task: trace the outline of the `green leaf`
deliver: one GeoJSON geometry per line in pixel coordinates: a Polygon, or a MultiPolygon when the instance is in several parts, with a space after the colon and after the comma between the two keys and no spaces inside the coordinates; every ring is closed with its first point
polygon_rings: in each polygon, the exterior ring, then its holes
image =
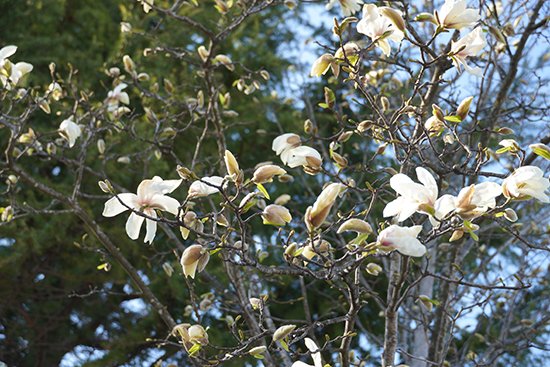
{"type": "Polygon", "coordinates": [[[289,348],[287,343],[283,340],[279,340],[279,342],[284,350],[288,352],[289,352],[289,348]]]}
{"type": "Polygon", "coordinates": [[[455,123],[459,123],[463,121],[462,120],[459,116],[452,115],[450,116],[446,116],[443,118],[447,121],[455,123]]]}
{"type": "Polygon", "coordinates": [[[256,184],[256,185],[258,189],[266,199],[270,200],[270,196],[268,192],[265,187],[261,184],[256,184]]]}
{"type": "Polygon", "coordinates": [[[546,146],[542,144],[532,144],[534,145],[530,145],[531,150],[537,155],[542,157],[547,160],[550,160],[550,149],[546,146]]]}
{"type": "Polygon", "coordinates": [[[329,106],[325,103],[321,103],[323,102],[319,103],[318,102],[318,106],[325,109],[329,109],[329,106]]]}
{"type": "Polygon", "coordinates": [[[201,345],[197,343],[196,343],[188,350],[189,356],[193,356],[199,352],[201,348],[201,345]]]}

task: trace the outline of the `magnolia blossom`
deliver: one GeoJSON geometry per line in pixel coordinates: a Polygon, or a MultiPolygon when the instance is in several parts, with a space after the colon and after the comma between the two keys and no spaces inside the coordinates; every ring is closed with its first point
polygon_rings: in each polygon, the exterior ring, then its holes
{"type": "Polygon", "coordinates": [[[485,47],[486,45],[486,38],[480,26],[456,42],[452,41],[450,56],[456,68],[460,71],[462,65],[468,73],[476,75],[481,75],[482,71],[479,67],[472,67],[468,65],[466,58],[478,56],[485,47]]]}
{"type": "Polygon", "coordinates": [[[310,230],[317,228],[324,222],[338,196],[342,194],[346,187],[342,184],[336,183],[331,183],[321,193],[313,205],[307,208],[305,216],[305,221],[308,228],[310,230]]]}
{"type": "Polygon", "coordinates": [[[318,77],[325,74],[329,69],[334,60],[334,57],[330,54],[327,53],[322,55],[317,59],[315,61],[312,66],[310,73],[310,76],[314,77],[318,77]]]}
{"type": "Polygon", "coordinates": [[[464,27],[469,27],[475,24],[480,18],[476,9],[467,9],[467,0],[446,0],[444,4],[439,11],[435,11],[434,15],[438,24],[441,28],[456,29],[460,29],[464,27]]]}
{"type": "Polygon", "coordinates": [[[192,245],[185,249],[183,253],[180,261],[185,277],[190,277],[194,279],[197,271],[202,272],[206,266],[209,261],[210,257],[209,251],[200,245],[192,245]]]}
{"type": "Polygon", "coordinates": [[[81,135],[82,132],[81,127],[70,119],[65,119],[67,120],[62,121],[59,127],[58,131],[61,136],[68,141],[69,147],[73,147],[76,141],[81,135]]]}
{"type": "Polygon", "coordinates": [[[322,358],[319,348],[316,344],[312,339],[305,337],[304,342],[306,346],[311,353],[311,358],[313,359],[314,365],[312,365],[299,361],[293,363],[291,367],[323,367],[322,358]]]}
{"type": "Polygon", "coordinates": [[[271,204],[266,207],[262,213],[263,223],[265,224],[277,226],[283,226],[291,221],[292,217],[288,209],[281,205],[271,204]]]}
{"type": "Polygon", "coordinates": [[[326,5],[326,9],[329,10],[333,8],[336,3],[339,3],[342,9],[342,12],[345,17],[347,17],[351,16],[361,9],[361,4],[363,4],[363,0],[330,0],[328,4],[326,5]]]}
{"type": "Polygon", "coordinates": [[[397,216],[397,220],[401,222],[409,218],[416,212],[429,213],[433,207],[437,199],[438,193],[438,189],[436,181],[429,171],[421,167],[416,168],[417,177],[421,184],[415,182],[410,178],[404,174],[396,174],[390,180],[390,187],[400,195],[393,201],[387,204],[383,212],[383,217],[388,217],[397,216]]]}
{"type": "Polygon", "coordinates": [[[378,243],[383,246],[392,248],[404,255],[418,257],[423,256],[426,251],[425,247],[417,238],[422,229],[422,226],[418,225],[411,227],[403,227],[396,225],[391,225],[379,233],[377,240],[378,243]]]}
{"type": "Polygon", "coordinates": [[[63,92],[62,88],[58,83],[54,81],[55,82],[50,83],[48,87],[47,92],[51,98],[55,100],[55,101],[59,101],[62,97],[63,96],[63,92]]]}
{"type": "MultiPolygon", "coordinates": [[[[372,42],[376,42],[377,46],[381,49],[386,56],[389,56],[391,52],[391,46],[388,40],[391,40],[396,43],[400,43],[404,36],[403,30],[398,29],[402,26],[401,24],[397,25],[395,20],[385,15],[387,12],[382,12],[382,8],[378,8],[376,5],[368,4],[363,6],[363,18],[357,23],[357,31],[368,36],[372,42]]],[[[404,22],[402,17],[398,23],[404,22]]]]}
{"type": "Polygon", "coordinates": [[[180,337],[185,348],[189,350],[196,344],[204,345],[208,344],[208,335],[205,329],[200,325],[191,325],[186,323],[176,325],[172,331],[172,335],[180,337]]]}
{"type": "MultiPolygon", "coordinates": [[[[104,206],[103,216],[108,217],[113,217],[130,209],[134,211],[140,212],[152,218],[157,218],[156,210],[166,211],[171,213],[177,215],[180,204],[177,199],[164,195],[172,192],[181,184],[182,180],[164,180],[156,175],[151,179],[143,180],[137,188],[137,195],[132,193],[122,193],[108,200],[104,206]]],[[[157,222],[132,212],[129,217],[126,223],[126,231],[128,236],[134,240],[138,238],[143,222],[146,221],[146,235],[143,242],[152,243],[156,233],[157,226],[157,222]]]]}
{"type": "Polygon", "coordinates": [[[550,203],[550,198],[546,192],[550,186],[550,182],[549,179],[544,177],[544,172],[539,167],[533,166],[524,166],[517,169],[503,181],[502,187],[504,196],[508,198],[523,199],[535,198],[544,203],[550,203]]]}
{"type": "Polygon", "coordinates": [[[358,233],[372,233],[373,231],[371,225],[367,222],[363,220],[356,218],[351,218],[346,221],[338,228],[337,233],[339,234],[346,231],[352,231],[358,233]]]}
{"type": "Polygon", "coordinates": [[[224,178],[217,176],[213,176],[209,177],[205,177],[199,180],[193,182],[189,188],[188,195],[189,198],[193,198],[204,197],[219,192],[218,187],[222,186],[224,178]]]}
{"type": "Polygon", "coordinates": [[[286,133],[275,138],[272,145],[272,149],[279,155],[284,164],[292,168],[301,166],[315,170],[319,169],[322,163],[322,159],[320,153],[316,150],[310,147],[301,145],[301,140],[298,135],[290,133],[286,133]]]}
{"type": "Polygon", "coordinates": [[[154,0],[136,0],[142,4],[143,10],[146,14],[147,13],[152,9],[152,5],[154,4],[154,0]]]}
{"type": "Polygon", "coordinates": [[[124,83],[119,83],[113,90],[108,92],[107,101],[108,111],[113,112],[119,107],[119,103],[122,103],[128,105],[130,101],[129,100],[129,95],[123,91],[128,85],[124,83]]]}
{"type": "Polygon", "coordinates": [[[457,213],[461,218],[469,220],[476,218],[482,215],[490,209],[496,207],[496,198],[502,194],[502,190],[501,186],[493,182],[483,182],[483,183],[472,185],[462,189],[457,196],[448,195],[444,195],[437,200],[434,206],[434,216],[429,218],[433,226],[438,226],[440,221],[453,211],[457,213]]]}
{"type": "Polygon", "coordinates": [[[10,63],[12,62],[7,59],[11,56],[17,51],[17,46],[10,45],[3,47],[0,51],[0,81],[5,88],[11,89],[12,84],[16,85],[21,78],[28,73],[32,71],[33,67],[31,64],[24,62],[19,62],[16,64],[10,63]]]}
{"type": "Polygon", "coordinates": [[[280,167],[276,165],[265,165],[256,169],[253,175],[252,181],[257,184],[261,184],[265,183],[272,182],[274,176],[278,176],[286,174],[286,171],[280,167]]]}

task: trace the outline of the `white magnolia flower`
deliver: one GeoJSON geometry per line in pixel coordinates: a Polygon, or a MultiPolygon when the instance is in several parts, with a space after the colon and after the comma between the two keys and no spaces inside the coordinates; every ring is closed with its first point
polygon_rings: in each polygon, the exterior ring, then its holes
{"type": "Polygon", "coordinates": [[[200,180],[194,181],[191,185],[188,192],[188,197],[193,198],[204,197],[219,192],[218,187],[222,187],[224,178],[217,176],[213,176],[209,177],[205,177],[200,180]]]}
{"type": "Polygon", "coordinates": [[[48,87],[47,92],[49,96],[56,101],[58,101],[62,98],[63,94],[63,92],[62,88],[59,83],[55,82],[50,83],[48,87]]]}
{"type": "Polygon", "coordinates": [[[404,36],[404,34],[390,17],[385,16],[381,9],[372,4],[367,4],[363,6],[363,18],[357,23],[357,31],[368,36],[372,42],[376,42],[377,46],[380,47],[383,52],[386,56],[389,56],[391,52],[391,46],[388,40],[392,40],[393,42],[400,43],[404,36]]]}
{"type": "Polygon", "coordinates": [[[299,166],[308,167],[315,169],[319,169],[322,163],[322,159],[320,153],[313,148],[306,146],[302,146],[300,137],[298,135],[290,133],[286,133],[275,138],[272,144],[272,150],[274,150],[276,154],[280,156],[284,164],[292,168],[299,167],[299,166]]]}
{"type": "Polygon", "coordinates": [[[321,167],[322,160],[321,156],[319,152],[313,148],[306,146],[300,146],[295,148],[286,150],[280,156],[283,163],[288,166],[292,168],[303,166],[321,167]]]}
{"type": "Polygon", "coordinates": [[[122,103],[128,105],[130,101],[128,93],[123,91],[128,85],[124,83],[119,83],[113,90],[108,92],[107,101],[108,110],[111,112],[115,111],[119,107],[119,103],[122,103]]]}
{"type": "Polygon", "coordinates": [[[550,198],[546,192],[550,186],[550,182],[549,179],[544,177],[544,172],[539,167],[533,166],[524,166],[517,169],[509,176],[504,180],[502,186],[504,195],[508,198],[523,199],[535,198],[544,203],[550,203],[550,198]]]}
{"type": "Polygon", "coordinates": [[[342,9],[342,12],[345,17],[347,17],[351,16],[361,9],[361,4],[363,4],[363,0],[329,0],[329,3],[326,5],[326,9],[329,10],[333,8],[336,4],[337,3],[339,3],[342,9]]]}
{"type": "Polygon", "coordinates": [[[12,85],[16,85],[21,78],[28,73],[32,71],[33,67],[31,64],[24,62],[18,62],[17,64],[13,64],[8,58],[12,56],[17,50],[17,46],[10,45],[3,47],[0,51],[0,81],[5,88],[11,89],[12,85]]]}
{"type": "Polygon", "coordinates": [[[299,361],[293,363],[291,367],[323,367],[322,358],[319,348],[316,344],[312,339],[305,337],[304,342],[306,346],[311,353],[311,356],[313,360],[314,364],[315,365],[312,365],[299,361]]]}
{"type": "Polygon", "coordinates": [[[60,125],[58,131],[61,136],[68,141],[69,147],[73,147],[76,141],[81,135],[82,132],[81,127],[70,119],[65,119],[60,125]]]}
{"type": "Polygon", "coordinates": [[[142,4],[143,10],[146,14],[147,13],[152,9],[152,5],[154,4],[154,0],[136,0],[142,4]]]}
{"type": "Polygon", "coordinates": [[[476,9],[467,9],[467,0],[446,0],[444,4],[439,11],[435,11],[434,13],[436,20],[441,28],[455,29],[459,29],[472,26],[479,21],[480,17],[476,9]]]}
{"type": "Polygon", "coordinates": [[[478,56],[485,47],[486,45],[486,38],[480,26],[456,42],[452,41],[450,56],[456,68],[460,71],[462,65],[468,73],[476,75],[481,75],[482,71],[479,67],[472,67],[468,65],[466,58],[478,56]]]}
{"type": "Polygon", "coordinates": [[[286,150],[292,149],[301,145],[301,140],[299,136],[295,134],[291,133],[286,133],[279,136],[273,140],[272,146],[272,150],[278,155],[282,154],[286,150]]]}
{"type": "Polygon", "coordinates": [[[454,210],[461,218],[469,220],[476,218],[482,215],[490,209],[496,207],[496,198],[502,194],[502,188],[499,184],[492,182],[483,182],[483,183],[472,185],[462,189],[457,196],[448,195],[444,195],[437,200],[434,207],[434,218],[430,217],[430,221],[434,227],[439,226],[439,222],[454,210]]]}
{"type": "MultiPolygon", "coordinates": [[[[137,189],[137,195],[132,193],[122,193],[110,199],[106,202],[104,207],[103,216],[108,217],[113,217],[127,210],[132,209],[153,218],[157,218],[156,210],[166,211],[175,215],[177,215],[180,204],[178,200],[165,195],[172,192],[181,184],[182,180],[164,180],[156,175],[153,179],[148,179],[141,182],[137,189]]],[[[156,233],[157,223],[155,220],[151,220],[132,212],[129,217],[126,223],[126,231],[129,237],[134,240],[138,238],[143,222],[146,221],[146,235],[143,242],[152,243],[156,233]]]]}
{"type": "Polygon", "coordinates": [[[416,168],[417,177],[421,184],[415,182],[410,178],[404,174],[399,173],[393,176],[390,180],[390,184],[393,190],[400,194],[395,200],[387,204],[383,212],[383,217],[388,217],[397,216],[397,220],[401,222],[412,216],[415,212],[428,213],[435,204],[438,194],[438,189],[436,181],[429,171],[421,167],[416,168]]]}
{"type": "Polygon", "coordinates": [[[422,226],[418,225],[411,227],[403,227],[396,225],[391,225],[379,233],[377,240],[378,243],[383,246],[392,248],[404,255],[418,257],[423,256],[426,251],[425,247],[417,238],[422,229],[422,226]]]}

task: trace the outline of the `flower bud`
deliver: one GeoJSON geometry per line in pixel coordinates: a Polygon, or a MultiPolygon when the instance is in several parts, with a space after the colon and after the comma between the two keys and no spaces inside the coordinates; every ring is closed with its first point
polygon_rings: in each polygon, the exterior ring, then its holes
{"type": "Polygon", "coordinates": [[[467,116],[469,112],[471,103],[473,101],[473,97],[467,97],[460,103],[457,109],[456,114],[461,120],[464,120],[467,116]]]}
{"type": "Polygon", "coordinates": [[[338,235],[339,234],[346,231],[352,231],[358,233],[369,233],[367,234],[373,233],[373,229],[369,223],[363,220],[357,218],[353,218],[346,221],[341,225],[337,231],[338,235]]]}
{"type": "Polygon", "coordinates": [[[211,52],[207,50],[205,46],[202,45],[198,47],[197,51],[202,61],[205,62],[207,61],[210,53],[211,52]]]}
{"type": "Polygon", "coordinates": [[[255,170],[252,181],[257,184],[261,184],[271,182],[273,181],[273,177],[283,175],[287,173],[284,169],[276,165],[264,165],[255,170]]]}
{"type": "Polygon", "coordinates": [[[318,77],[325,74],[328,70],[330,66],[334,59],[333,55],[328,54],[324,54],[318,58],[313,64],[311,69],[310,76],[314,77],[318,77]]]}
{"type": "Polygon", "coordinates": [[[267,206],[262,213],[263,223],[267,225],[282,226],[291,221],[292,217],[288,209],[282,206],[274,204],[270,204],[272,205],[267,206]]]}
{"type": "Polygon", "coordinates": [[[383,271],[383,268],[379,265],[375,263],[370,263],[366,266],[366,270],[369,274],[374,276],[378,276],[381,271],[383,271]]]}
{"type": "Polygon", "coordinates": [[[228,150],[226,150],[225,153],[224,159],[227,171],[230,176],[238,177],[240,174],[240,170],[239,165],[236,159],[232,153],[228,150]]]}
{"type": "Polygon", "coordinates": [[[135,72],[136,67],[135,64],[129,55],[124,55],[123,57],[123,61],[124,67],[127,73],[134,74],[135,72]]]}
{"type": "Polygon", "coordinates": [[[273,337],[273,341],[275,342],[284,339],[294,331],[296,327],[296,325],[285,325],[280,327],[274,332],[273,337]]]}
{"type": "Polygon", "coordinates": [[[285,205],[291,200],[291,196],[287,194],[282,194],[284,195],[281,195],[275,199],[274,204],[279,205],[285,205]]]}
{"type": "Polygon", "coordinates": [[[97,143],[97,147],[100,154],[103,155],[105,151],[105,141],[102,139],[98,139],[97,143]]]}
{"type": "Polygon", "coordinates": [[[260,346],[250,349],[248,353],[253,356],[257,358],[257,356],[260,356],[266,352],[267,350],[266,346],[260,346]]]}

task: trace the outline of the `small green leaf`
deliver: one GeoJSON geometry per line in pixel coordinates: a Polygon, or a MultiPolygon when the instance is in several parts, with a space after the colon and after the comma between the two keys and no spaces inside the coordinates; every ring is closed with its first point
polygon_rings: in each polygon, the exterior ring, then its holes
{"type": "Polygon", "coordinates": [[[258,189],[266,199],[270,200],[270,197],[268,192],[265,187],[261,184],[256,184],[256,185],[258,189]]]}
{"type": "Polygon", "coordinates": [[[188,352],[191,357],[198,353],[200,351],[201,347],[201,345],[197,343],[190,348],[188,352]]]}
{"type": "Polygon", "coordinates": [[[284,350],[288,352],[289,352],[289,348],[287,343],[283,340],[279,340],[279,342],[284,350]]]}
{"type": "Polygon", "coordinates": [[[446,116],[443,118],[447,121],[455,123],[459,123],[463,121],[462,120],[459,116],[450,115],[452,116],[446,116]]]}

